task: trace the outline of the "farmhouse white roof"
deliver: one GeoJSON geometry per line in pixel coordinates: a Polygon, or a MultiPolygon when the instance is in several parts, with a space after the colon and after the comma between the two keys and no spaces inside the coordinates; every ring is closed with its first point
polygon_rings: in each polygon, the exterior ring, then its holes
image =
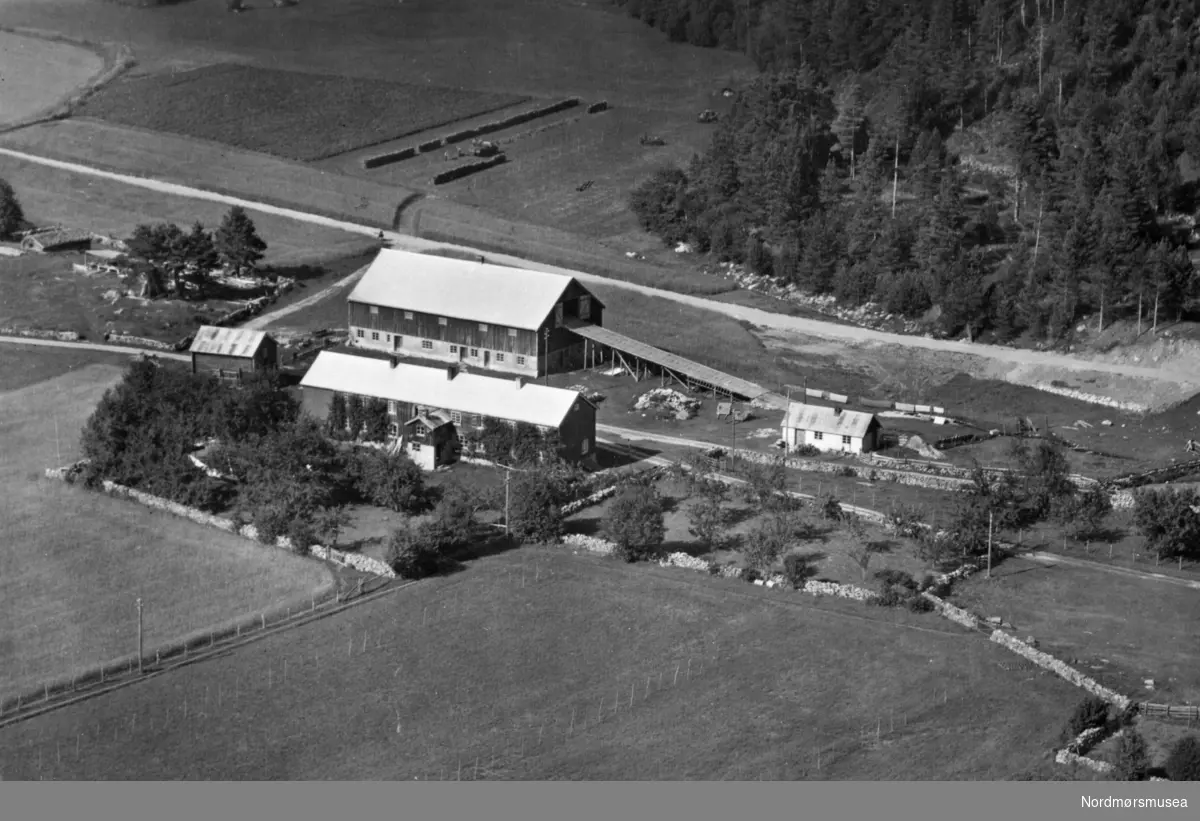
{"type": "Polygon", "coordinates": [[[847,435],[860,438],[865,436],[875,418],[873,414],[857,411],[793,402],[789,404],[782,427],[826,433],[833,435],[847,435]]]}
{"type": "Polygon", "coordinates": [[[382,249],[349,296],[349,301],[465,320],[531,330],[536,330],[549,314],[573,279],[568,276],[391,249],[382,249]]]}
{"type": "Polygon", "coordinates": [[[389,360],[322,350],[300,382],[301,388],[320,389],[409,403],[447,410],[558,428],[575,403],[584,401],[576,391],[526,383],[518,388],[517,380],[457,372],[451,380],[447,367],[431,367],[399,363],[394,368],[389,360]]]}
{"type": "Polygon", "coordinates": [[[227,328],[212,326],[201,326],[197,331],[189,350],[192,353],[210,354],[240,357],[252,357],[258,350],[267,336],[266,332],[247,329],[227,328]]]}

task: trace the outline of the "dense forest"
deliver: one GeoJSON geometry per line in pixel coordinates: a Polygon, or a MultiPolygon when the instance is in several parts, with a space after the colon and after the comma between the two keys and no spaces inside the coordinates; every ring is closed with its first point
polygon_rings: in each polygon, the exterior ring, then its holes
{"type": "Polygon", "coordinates": [[[664,168],[632,192],[632,206],[645,227],[672,244],[681,241],[850,304],[873,302],[892,312],[927,319],[938,332],[1059,341],[1086,315],[1106,325],[1114,318],[1176,319],[1200,291],[1187,250],[1196,202],[1195,163],[1200,162],[1200,2],[1178,0],[614,0],[676,41],[746,51],[762,71],[754,83],[739,92],[731,112],[717,125],[710,148],[685,168],[664,168]]]}

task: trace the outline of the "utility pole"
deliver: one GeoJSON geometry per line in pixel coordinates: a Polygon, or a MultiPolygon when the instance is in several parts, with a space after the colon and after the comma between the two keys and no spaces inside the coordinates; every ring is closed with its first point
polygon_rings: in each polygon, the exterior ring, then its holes
{"type": "Polygon", "coordinates": [[[139,675],[143,674],[143,659],[144,655],[143,642],[143,605],[142,600],[139,596],[136,600],[136,605],[138,617],[138,663],[139,675]]]}
{"type": "Polygon", "coordinates": [[[509,514],[509,502],[510,498],[509,489],[509,482],[511,474],[511,470],[505,469],[505,511],[504,516],[506,541],[511,541],[509,514]]]}
{"type": "Polygon", "coordinates": [[[992,554],[993,522],[993,513],[989,510],[988,552],[987,557],[987,569],[986,578],[991,579],[992,554]]]}

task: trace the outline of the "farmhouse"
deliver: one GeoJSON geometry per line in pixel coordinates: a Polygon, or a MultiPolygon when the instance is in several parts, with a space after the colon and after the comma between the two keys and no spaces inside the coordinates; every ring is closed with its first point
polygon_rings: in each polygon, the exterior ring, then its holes
{"type": "Polygon", "coordinates": [[[78,250],[86,250],[90,248],[92,243],[92,235],[90,231],[57,227],[33,232],[26,235],[21,242],[21,250],[44,253],[78,250]]]}
{"type": "Polygon", "coordinates": [[[482,368],[486,370],[533,377],[576,369],[584,364],[586,341],[567,326],[577,324],[602,325],[603,304],[572,277],[389,249],[380,251],[348,298],[348,322],[351,344],[364,348],[482,368]]]}
{"type": "Polygon", "coordinates": [[[276,341],[263,331],[202,326],[197,331],[190,348],[193,373],[209,372],[225,380],[239,381],[247,374],[270,370],[277,368],[278,348],[276,341]]]}
{"type": "Polygon", "coordinates": [[[300,382],[302,411],[322,421],[327,417],[333,400],[349,396],[387,400],[390,431],[417,462],[428,468],[454,461],[462,439],[482,429],[487,419],[534,425],[543,433],[556,432],[560,441],[559,455],[572,462],[588,456],[595,449],[595,407],[575,391],[527,383],[523,376],[509,379],[491,375],[461,373],[456,363],[434,368],[400,362],[397,356],[384,359],[322,350],[300,382]]]}
{"type": "Polygon", "coordinates": [[[862,453],[875,449],[880,425],[874,414],[849,410],[839,407],[816,406],[792,401],[782,422],[782,436],[789,451],[804,445],[810,445],[821,450],[862,453]]]}

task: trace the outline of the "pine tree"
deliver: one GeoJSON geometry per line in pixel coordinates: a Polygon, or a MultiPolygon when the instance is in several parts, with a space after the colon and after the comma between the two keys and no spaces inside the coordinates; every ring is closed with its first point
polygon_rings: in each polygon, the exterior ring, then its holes
{"type": "Polygon", "coordinates": [[[0,179],[0,239],[11,237],[24,226],[24,216],[21,206],[11,185],[5,179],[0,179]]]}
{"type": "Polygon", "coordinates": [[[214,240],[215,249],[221,259],[239,274],[252,269],[263,257],[267,244],[258,236],[254,223],[241,206],[233,206],[226,215],[216,233],[214,240]]]}

